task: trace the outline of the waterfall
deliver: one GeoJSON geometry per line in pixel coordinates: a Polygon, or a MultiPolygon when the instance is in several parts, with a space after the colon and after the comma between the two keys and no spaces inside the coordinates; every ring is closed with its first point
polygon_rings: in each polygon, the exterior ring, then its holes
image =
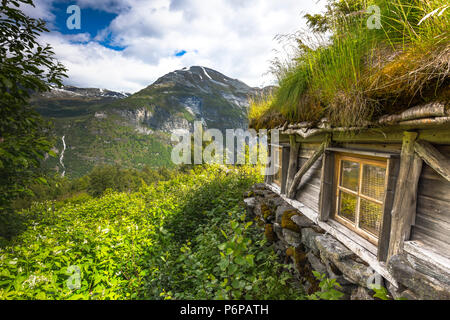
{"type": "Polygon", "coordinates": [[[64,157],[64,153],[66,149],[65,136],[63,136],[62,139],[63,145],[63,149],[61,153],[60,159],[60,163],[63,169],[62,175],[60,176],[64,177],[65,175],[65,167],[63,161],[64,157]]]}

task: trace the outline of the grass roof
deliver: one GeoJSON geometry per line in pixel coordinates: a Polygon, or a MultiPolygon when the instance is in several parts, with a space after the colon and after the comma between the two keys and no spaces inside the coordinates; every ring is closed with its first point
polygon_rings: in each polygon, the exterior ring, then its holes
{"type": "Polygon", "coordinates": [[[280,86],[271,95],[252,100],[249,113],[250,126],[255,128],[272,127],[288,122],[316,122],[325,117],[334,126],[344,127],[359,126],[378,119],[382,115],[399,113],[415,105],[432,101],[449,101],[450,95],[449,85],[450,61],[450,30],[449,25],[450,6],[446,0],[396,0],[350,1],[330,0],[327,21],[322,17],[311,33],[317,40],[314,45],[306,45],[310,40],[299,34],[295,37],[298,44],[297,54],[289,62],[276,68],[280,86]],[[375,11],[366,10],[374,5],[379,8],[381,25],[377,28],[369,28],[368,24],[376,23],[375,11]],[[325,40],[323,24],[328,24],[328,30],[332,35],[325,40]]]}

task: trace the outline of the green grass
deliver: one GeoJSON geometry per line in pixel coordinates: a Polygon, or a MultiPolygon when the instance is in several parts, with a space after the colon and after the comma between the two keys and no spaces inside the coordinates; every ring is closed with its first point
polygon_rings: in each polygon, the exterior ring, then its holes
{"type": "MultiPolygon", "coordinates": [[[[369,29],[366,24],[369,14],[357,14],[338,18],[329,23],[332,32],[331,43],[323,43],[321,34],[316,34],[320,46],[306,46],[310,39],[297,38],[300,44],[299,52],[290,67],[281,69],[279,88],[273,98],[269,110],[254,121],[256,128],[269,124],[273,114],[280,114],[278,124],[287,120],[292,122],[309,121],[317,121],[326,116],[334,126],[361,126],[382,114],[399,112],[412,105],[448,95],[448,83],[450,47],[449,24],[450,10],[445,10],[439,17],[440,10],[419,25],[420,20],[434,10],[448,6],[447,1],[439,0],[422,1],[416,0],[397,0],[393,1],[375,0],[373,1],[353,1],[362,9],[373,3],[381,8],[381,29],[369,29]]],[[[257,109],[259,104],[254,104],[253,108],[257,109]]]]}
{"type": "Polygon", "coordinates": [[[219,167],[197,168],[189,174],[181,174],[172,180],[146,187],[135,193],[123,193],[111,192],[98,199],[80,197],[60,205],[49,202],[36,204],[29,209],[18,213],[26,226],[21,234],[10,241],[0,238],[0,299],[263,299],[304,298],[303,293],[288,284],[290,277],[278,263],[272,247],[267,244],[261,232],[254,228],[242,203],[242,193],[262,178],[256,168],[243,167],[227,172],[219,167]],[[80,271],[80,288],[71,288],[66,284],[74,279],[77,267],[80,271]]]}

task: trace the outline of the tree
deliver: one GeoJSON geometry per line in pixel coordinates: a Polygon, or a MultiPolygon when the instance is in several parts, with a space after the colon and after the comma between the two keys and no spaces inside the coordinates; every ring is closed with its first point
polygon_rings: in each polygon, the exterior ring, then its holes
{"type": "Polygon", "coordinates": [[[50,31],[45,27],[45,21],[34,19],[24,14],[20,9],[20,5],[34,5],[32,0],[1,0],[0,11],[0,212],[8,211],[10,201],[26,192],[30,192],[27,187],[32,182],[45,180],[39,177],[37,170],[46,154],[51,153],[51,143],[49,126],[31,107],[29,103],[30,94],[49,91],[51,85],[61,86],[66,69],[57,61],[50,45],[43,45],[38,42],[38,38],[41,33],[50,31]]]}
{"type": "Polygon", "coordinates": [[[321,33],[325,32],[330,31],[339,24],[339,21],[351,19],[351,18],[364,13],[364,9],[367,5],[367,0],[328,0],[324,14],[305,14],[304,16],[307,21],[307,25],[315,32],[321,33]]]}

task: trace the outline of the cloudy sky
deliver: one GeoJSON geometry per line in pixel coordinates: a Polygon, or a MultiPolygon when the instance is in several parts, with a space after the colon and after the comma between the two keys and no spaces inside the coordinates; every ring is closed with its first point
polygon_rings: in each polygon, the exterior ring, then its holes
{"type": "Polygon", "coordinates": [[[273,84],[273,77],[267,74],[271,60],[276,54],[274,50],[282,50],[280,44],[274,39],[275,35],[292,33],[306,26],[302,14],[322,12],[325,0],[71,0],[34,0],[36,7],[23,8],[30,16],[46,19],[52,32],[43,35],[41,41],[52,45],[58,58],[69,70],[67,84],[85,87],[97,87],[134,93],[152,83],[158,78],[169,72],[194,65],[200,65],[214,69],[230,77],[239,79],[252,86],[261,86],[273,84]],[[67,26],[67,19],[72,15],[66,11],[70,5],[78,5],[81,10],[81,29],[70,30],[67,26]]]}

